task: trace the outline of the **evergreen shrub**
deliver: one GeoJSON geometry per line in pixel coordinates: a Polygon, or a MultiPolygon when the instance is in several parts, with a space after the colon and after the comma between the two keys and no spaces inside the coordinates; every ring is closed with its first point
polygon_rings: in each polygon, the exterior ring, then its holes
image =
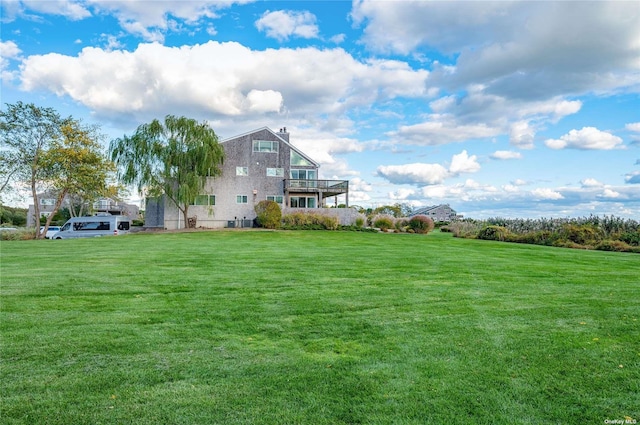
{"type": "Polygon", "coordinates": [[[259,226],[270,229],[275,229],[279,227],[281,223],[282,217],[282,213],[279,204],[273,201],[269,200],[262,200],[255,206],[255,210],[257,215],[257,221],[259,226]]]}

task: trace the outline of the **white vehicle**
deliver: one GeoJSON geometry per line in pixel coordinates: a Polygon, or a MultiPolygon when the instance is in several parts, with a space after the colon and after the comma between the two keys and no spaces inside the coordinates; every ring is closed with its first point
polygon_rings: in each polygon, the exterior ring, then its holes
{"type": "MultiPolygon", "coordinates": [[[[59,226],[49,226],[45,235],[45,239],[51,239],[53,235],[61,230],[61,227],[59,226]]],[[[43,232],[45,227],[43,226],[41,227],[40,228],[40,232],[43,232]]]]}
{"type": "Polygon", "coordinates": [[[98,216],[80,217],[72,218],[65,223],[60,230],[52,236],[52,239],[63,239],[89,237],[114,236],[128,233],[131,225],[131,221],[129,217],[116,215],[96,215],[98,216]]]}

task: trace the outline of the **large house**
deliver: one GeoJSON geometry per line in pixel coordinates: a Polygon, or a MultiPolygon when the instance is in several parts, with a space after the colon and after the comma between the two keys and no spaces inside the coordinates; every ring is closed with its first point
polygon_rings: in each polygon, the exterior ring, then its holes
{"type": "MultiPolygon", "coordinates": [[[[264,200],[271,200],[280,204],[284,214],[294,211],[307,210],[337,216],[342,224],[350,224],[358,214],[351,208],[323,208],[329,200],[341,196],[348,207],[349,182],[345,180],[318,180],[319,164],[291,144],[286,127],[277,132],[265,127],[256,130],[221,141],[225,154],[221,176],[207,179],[203,192],[189,208],[190,225],[208,228],[235,227],[251,227],[256,215],[254,208],[257,203],[264,200]]],[[[145,227],[155,227],[167,229],[177,229],[186,227],[182,214],[173,202],[164,197],[147,199],[145,214],[145,227]]]]}
{"type": "Polygon", "coordinates": [[[462,217],[455,212],[448,204],[443,204],[439,205],[431,206],[421,208],[414,211],[410,216],[423,215],[431,218],[435,222],[449,222],[462,217]]]}

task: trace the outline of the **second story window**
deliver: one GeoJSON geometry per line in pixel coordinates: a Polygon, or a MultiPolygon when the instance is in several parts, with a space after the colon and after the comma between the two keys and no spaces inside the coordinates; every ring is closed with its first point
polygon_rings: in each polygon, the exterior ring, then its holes
{"type": "Polygon", "coordinates": [[[236,176],[248,176],[248,167],[236,167],[236,176]]]}
{"type": "Polygon", "coordinates": [[[316,171],[314,170],[302,169],[293,169],[291,170],[290,171],[290,178],[296,180],[315,180],[316,178],[316,171]]]}
{"type": "Polygon", "coordinates": [[[266,175],[269,177],[284,177],[284,169],[282,168],[267,168],[266,175]]]}
{"type": "Polygon", "coordinates": [[[278,153],[278,141],[273,141],[253,140],[253,152],[261,152],[278,153]]]}
{"type": "Polygon", "coordinates": [[[247,195],[237,195],[236,199],[236,203],[239,204],[246,204],[248,203],[248,199],[247,195]]]}

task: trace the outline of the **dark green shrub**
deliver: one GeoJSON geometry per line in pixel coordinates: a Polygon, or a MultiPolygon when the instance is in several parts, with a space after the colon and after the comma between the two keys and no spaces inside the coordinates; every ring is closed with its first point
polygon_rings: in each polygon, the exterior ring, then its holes
{"type": "Polygon", "coordinates": [[[640,246],[640,231],[636,231],[638,232],[627,232],[620,234],[617,238],[617,239],[626,243],[629,245],[634,246],[640,246]]]}
{"type": "Polygon", "coordinates": [[[502,241],[506,241],[508,237],[510,232],[505,227],[493,225],[491,225],[484,228],[478,232],[477,238],[480,239],[487,240],[502,241]]]}
{"type": "Polygon", "coordinates": [[[413,229],[415,233],[426,234],[433,230],[435,225],[432,219],[426,216],[422,215],[418,215],[411,217],[408,223],[409,228],[413,229]]]}
{"type": "Polygon", "coordinates": [[[255,210],[257,215],[257,221],[259,226],[270,229],[275,229],[279,227],[281,223],[282,217],[282,213],[279,204],[273,201],[267,200],[262,200],[255,206],[255,210]]]}

